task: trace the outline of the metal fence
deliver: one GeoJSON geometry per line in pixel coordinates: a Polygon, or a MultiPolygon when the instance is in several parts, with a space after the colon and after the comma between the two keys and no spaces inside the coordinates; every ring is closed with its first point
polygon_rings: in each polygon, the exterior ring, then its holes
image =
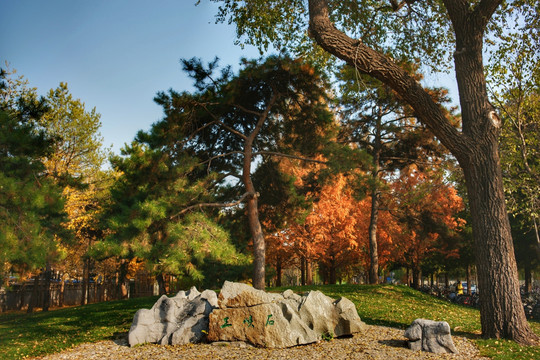
{"type": "MultiPolygon", "coordinates": [[[[27,309],[32,300],[35,307],[41,308],[45,301],[47,296],[49,296],[49,307],[57,307],[78,305],[82,304],[84,287],[80,282],[75,283],[67,282],[63,284],[60,282],[51,282],[47,292],[46,284],[42,282],[38,284],[38,288],[34,289],[34,282],[29,282],[22,284],[15,284],[6,289],[0,287],[0,311],[4,312],[12,310],[22,310],[27,309]]],[[[94,303],[119,299],[123,296],[117,283],[112,281],[99,283],[90,282],[86,289],[86,303],[94,303]]],[[[157,287],[153,278],[145,278],[141,279],[131,279],[128,290],[128,297],[134,298],[135,297],[152,296],[157,294],[157,287]]]]}

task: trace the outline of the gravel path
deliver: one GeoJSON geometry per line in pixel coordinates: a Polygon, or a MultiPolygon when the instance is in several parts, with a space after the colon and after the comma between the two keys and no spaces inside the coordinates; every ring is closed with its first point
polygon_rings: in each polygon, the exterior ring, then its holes
{"type": "Polygon", "coordinates": [[[47,356],[41,359],[53,360],[94,359],[98,360],[117,359],[203,359],[217,360],[224,359],[289,359],[296,360],[329,359],[333,360],[344,359],[379,359],[383,360],[406,359],[487,359],[479,356],[478,351],[474,344],[465,338],[453,336],[454,343],[460,354],[445,354],[439,355],[423,352],[414,352],[406,348],[403,330],[392,328],[376,326],[368,326],[365,331],[351,338],[329,340],[314,344],[285,349],[268,349],[248,347],[243,344],[196,344],[181,346],[144,345],[130,348],[125,339],[115,341],[104,341],[96,343],[84,344],[57,354],[47,356]]]}

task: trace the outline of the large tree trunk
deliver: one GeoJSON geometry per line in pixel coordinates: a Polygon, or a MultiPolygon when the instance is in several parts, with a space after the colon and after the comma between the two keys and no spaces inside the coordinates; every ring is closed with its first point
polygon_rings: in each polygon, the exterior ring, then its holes
{"type": "Polygon", "coordinates": [[[504,199],[501,171],[497,161],[496,144],[493,145],[492,154],[478,154],[476,163],[464,168],[469,195],[471,209],[475,251],[478,275],[482,332],[485,337],[496,338],[510,338],[522,343],[528,343],[536,337],[528,327],[520,296],[518,273],[510,230],[510,226],[504,199]]]}
{"type": "Polygon", "coordinates": [[[483,36],[486,26],[502,0],[484,0],[472,7],[465,1],[443,0],[452,23],[456,37],[455,67],[459,91],[463,125],[462,134],[446,119],[446,113],[431,97],[428,92],[403,69],[385,55],[370,48],[359,40],[350,38],[330,23],[327,0],[309,0],[310,33],[323,48],[362,72],[378,79],[392,88],[413,108],[418,119],[456,156],[465,174],[470,203],[481,300],[481,319],[483,336],[496,338],[505,337],[524,344],[535,344],[539,339],[529,328],[520,299],[517,270],[503,192],[502,179],[497,146],[501,123],[488,99],[482,57],[483,36]]]}

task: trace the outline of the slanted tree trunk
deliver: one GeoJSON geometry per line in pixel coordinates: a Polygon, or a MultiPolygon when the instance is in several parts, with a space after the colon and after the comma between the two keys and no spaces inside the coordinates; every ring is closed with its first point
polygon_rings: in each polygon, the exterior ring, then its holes
{"type": "Polygon", "coordinates": [[[247,144],[244,153],[244,165],[243,180],[246,190],[250,195],[247,200],[247,211],[248,223],[252,238],[253,244],[253,253],[254,257],[253,266],[253,286],[257,289],[265,290],[265,240],[259,218],[257,196],[251,177],[251,155],[252,151],[251,144],[247,144]]]}
{"type": "Polygon", "coordinates": [[[483,36],[486,26],[502,0],[484,0],[473,6],[467,1],[443,0],[454,29],[456,40],[456,50],[454,54],[456,76],[458,85],[463,125],[461,134],[447,119],[445,111],[434,101],[427,91],[404,70],[385,55],[370,48],[358,39],[352,39],[338,29],[330,22],[327,0],[309,0],[310,33],[323,48],[362,72],[376,78],[389,86],[414,108],[417,117],[457,159],[465,174],[471,211],[479,283],[482,332],[485,338],[509,338],[523,344],[536,344],[539,339],[531,330],[526,320],[520,297],[517,269],[503,191],[498,145],[501,123],[488,99],[482,58],[483,36]]]}
{"type": "Polygon", "coordinates": [[[253,285],[256,289],[265,290],[265,255],[266,247],[265,240],[259,218],[258,207],[258,195],[251,178],[251,163],[253,159],[253,144],[263,125],[266,120],[271,109],[275,103],[278,95],[274,94],[271,98],[264,111],[259,114],[258,120],[253,131],[247,136],[239,134],[244,140],[244,159],[242,176],[242,180],[247,193],[250,194],[247,198],[247,211],[248,223],[252,238],[253,244],[253,253],[254,257],[253,266],[253,285]]]}

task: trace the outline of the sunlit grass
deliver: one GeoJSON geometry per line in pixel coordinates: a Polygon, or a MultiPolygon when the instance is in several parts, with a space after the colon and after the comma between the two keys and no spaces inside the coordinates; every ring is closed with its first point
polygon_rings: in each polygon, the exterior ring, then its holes
{"type": "MultiPolygon", "coordinates": [[[[467,337],[476,343],[482,355],[500,360],[505,359],[540,359],[540,347],[521,346],[512,341],[500,340],[485,340],[480,338],[481,331],[480,314],[477,309],[453,304],[404,286],[382,285],[377,286],[365,285],[329,285],[325,286],[293,287],[294,291],[301,293],[308,290],[319,290],[331,297],[336,298],[341,296],[346,297],[354,303],[362,320],[368,324],[386,326],[405,329],[417,318],[422,318],[448,322],[452,330],[452,334],[467,337]]],[[[540,336],[540,323],[533,321],[529,323],[535,332],[540,336]]],[[[276,288],[272,291],[282,291],[286,288],[276,288]]]]}
{"type": "MultiPolygon", "coordinates": [[[[140,308],[150,308],[158,297],[149,297],[103,303],[57,310],[44,313],[26,314],[18,313],[0,314],[0,359],[19,359],[30,356],[38,356],[58,352],[84,342],[93,342],[121,337],[125,335],[131,325],[136,310],[140,308]]],[[[333,285],[327,286],[291,287],[295,292],[300,293],[310,290],[319,290],[332,298],[346,297],[355,303],[360,316],[366,324],[387,326],[405,329],[417,318],[423,318],[449,322],[453,335],[466,336],[476,343],[484,356],[489,356],[495,359],[540,359],[540,348],[520,346],[510,341],[480,339],[480,325],[479,310],[455,305],[403,286],[381,285],[377,286],[363,285],[333,285]]],[[[531,322],[532,329],[540,335],[540,322],[531,322]]],[[[273,288],[269,291],[280,292],[287,288],[273,288]]]]}
{"type": "Polygon", "coordinates": [[[32,314],[16,313],[0,314],[0,359],[19,359],[30,356],[38,356],[58,352],[81,343],[112,339],[118,336],[122,336],[128,331],[135,313],[140,308],[150,308],[158,297],[149,298],[141,298],[88,305],[32,314]]]}

